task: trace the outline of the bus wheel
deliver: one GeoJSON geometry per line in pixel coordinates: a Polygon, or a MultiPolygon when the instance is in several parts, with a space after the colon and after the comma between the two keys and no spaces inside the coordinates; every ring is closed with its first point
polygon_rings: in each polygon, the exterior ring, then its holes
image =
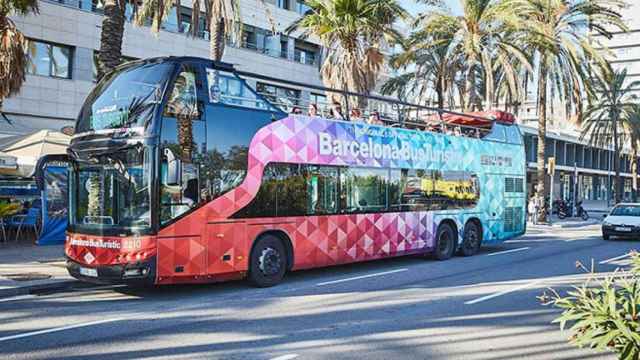
{"type": "Polygon", "coordinates": [[[258,287],[269,287],[278,284],[283,278],[286,271],[286,252],[281,240],[277,237],[272,235],[265,235],[258,239],[251,253],[250,259],[249,278],[252,284],[258,287]]]}
{"type": "Polygon", "coordinates": [[[479,228],[477,224],[473,221],[469,221],[465,226],[463,234],[463,240],[461,245],[460,254],[463,256],[470,256],[475,255],[478,251],[480,247],[481,243],[481,233],[479,228]]]}
{"type": "Polygon", "coordinates": [[[456,244],[456,237],[455,232],[451,226],[447,223],[443,223],[439,225],[436,235],[435,258],[438,260],[446,260],[450,258],[453,254],[455,250],[456,244]]]}

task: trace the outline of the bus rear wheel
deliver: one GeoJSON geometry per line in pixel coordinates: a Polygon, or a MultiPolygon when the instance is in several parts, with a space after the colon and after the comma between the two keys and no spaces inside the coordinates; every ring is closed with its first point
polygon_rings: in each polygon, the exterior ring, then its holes
{"type": "Polygon", "coordinates": [[[286,252],[283,243],[278,237],[271,235],[266,235],[259,238],[256,242],[251,253],[250,259],[249,276],[249,280],[254,286],[261,287],[271,287],[281,282],[284,277],[286,270],[286,252]]]}
{"type": "Polygon", "coordinates": [[[436,233],[436,238],[435,251],[434,255],[437,260],[446,260],[452,257],[456,247],[456,235],[454,229],[450,225],[446,223],[440,224],[436,233]]]}
{"type": "Polygon", "coordinates": [[[474,255],[479,251],[481,243],[481,232],[478,225],[474,221],[469,221],[465,226],[463,233],[463,240],[461,245],[460,254],[463,256],[470,256],[474,255]]]}

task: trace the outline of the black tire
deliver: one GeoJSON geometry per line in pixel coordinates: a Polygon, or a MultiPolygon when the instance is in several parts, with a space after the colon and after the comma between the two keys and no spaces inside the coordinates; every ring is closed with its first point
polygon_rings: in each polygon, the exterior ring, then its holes
{"type": "Polygon", "coordinates": [[[467,257],[475,255],[479,250],[481,245],[482,235],[481,230],[476,222],[469,221],[465,226],[463,233],[463,237],[461,246],[460,251],[460,255],[467,257]]]}
{"type": "Polygon", "coordinates": [[[287,258],[285,248],[281,239],[272,235],[266,235],[257,239],[250,256],[249,279],[252,284],[257,287],[271,287],[281,282],[286,272],[287,258]]]}
{"type": "Polygon", "coordinates": [[[455,232],[451,226],[447,223],[443,223],[439,225],[436,234],[436,239],[435,246],[434,255],[437,260],[446,260],[452,257],[456,249],[457,241],[457,236],[455,232]]]}

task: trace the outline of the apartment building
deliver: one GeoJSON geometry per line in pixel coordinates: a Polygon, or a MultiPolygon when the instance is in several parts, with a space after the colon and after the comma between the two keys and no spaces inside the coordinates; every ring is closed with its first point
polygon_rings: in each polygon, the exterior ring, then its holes
{"type": "MultiPolygon", "coordinates": [[[[100,4],[94,0],[44,0],[39,2],[40,14],[13,18],[19,28],[31,41],[31,51],[27,79],[19,94],[5,101],[4,110],[8,120],[0,119],[0,137],[25,134],[40,129],[58,129],[72,125],[86,96],[95,84],[97,50],[99,49],[102,18],[100,4]]],[[[227,46],[223,60],[236,65],[238,69],[253,72],[272,77],[320,85],[319,68],[321,52],[318,43],[312,40],[303,40],[282,34],[285,28],[306,10],[304,5],[294,0],[266,0],[266,7],[260,1],[240,0],[240,10],[244,24],[242,35],[235,46],[227,46]]],[[[192,24],[190,2],[183,2],[181,9],[174,9],[158,34],[152,34],[150,27],[136,27],[131,24],[132,12],[128,7],[122,52],[125,59],[131,59],[173,55],[179,56],[183,55],[209,57],[209,35],[202,15],[199,24],[192,24]],[[187,35],[193,26],[198,26],[197,37],[187,35]]],[[[316,101],[321,100],[323,94],[316,94],[293,87],[264,82],[258,82],[251,85],[272,98],[285,102],[294,102],[312,98],[316,101]]]]}

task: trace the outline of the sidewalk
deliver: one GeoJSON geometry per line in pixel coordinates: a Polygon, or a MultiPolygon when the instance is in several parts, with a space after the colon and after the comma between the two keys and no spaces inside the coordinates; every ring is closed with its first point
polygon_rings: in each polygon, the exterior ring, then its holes
{"type": "Polygon", "coordinates": [[[596,213],[591,215],[589,219],[585,221],[579,218],[566,218],[561,220],[554,215],[551,219],[551,224],[539,224],[535,225],[531,223],[527,223],[527,229],[531,229],[570,228],[578,228],[595,225],[598,225],[602,223],[602,216],[603,214],[596,213]]]}
{"type": "Polygon", "coordinates": [[[29,294],[40,291],[59,290],[70,286],[77,281],[67,274],[65,266],[63,245],[43,246],[38,246],[31,244],[0,244],[0,298],[29,294]]]}

